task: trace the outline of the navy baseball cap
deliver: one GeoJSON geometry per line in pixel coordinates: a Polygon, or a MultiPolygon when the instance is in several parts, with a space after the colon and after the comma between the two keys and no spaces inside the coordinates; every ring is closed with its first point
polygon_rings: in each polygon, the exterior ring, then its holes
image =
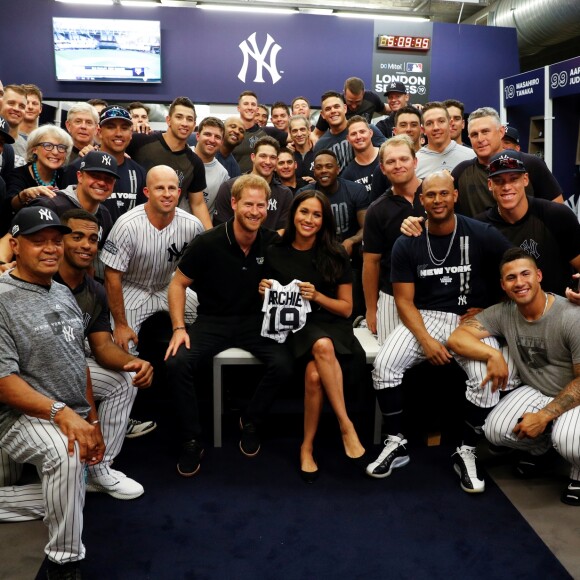
{"type": "Polygon", "coordinates": [[[132,119],[130,114],[128,110],[120,106],[116,105],[112,105],[104,108],[101,112],[99,120],[99,125],[102,125],[108,121],[117,119],[121,119],[126,121],[130,124],[132,124],[132,119]]]}
{"type": "Polygon", "coordinates": [[[391,82],[387,87],[386,92],[385,90],[384,96],[387,96],[389,93],[394,92],[405,94],[407,94],[407,89],[405,84],[401,82],[391,82]]]}
{"type": "Polygon", "coordinates": [[[15,216],[12,221],[10,231],[13,237],[24,235],[32,234],[47,228],[54,228],[60,231],[64,234],[70,233],[72,231],[68,226],[62,225],[58,216],[55,212],[48,208],[39,206],[22,208],[15,216]]]}
{"type": "Polygon", "coordinates": [[[81,171],[88,172],[92,171],[104,173],[108,173],[118,179],[121,179],[117,172],[118,168],[117,163],[114,157],[107,153],[99,151],[92,151],[83,156],[79,169],[81,171]]]}
{"type": "Polygon", "coordinates": [[[519,132],[518,131],[515,127],[507,125],[506,128],[504,138],[509,140],[513,142],[518,145],[520,144],[519,132]]]}
{"type": "Polygon", "coordinates": [[[525,166],[517,152],[512,150],[505,150],[492,156],[488,168],[488,176],[491,177],[505,173],[526,173],[527,171],[525,166]]]}
{"type": "Polygon", "coordinates": [[[5,144],[13,144],[15,141],[13,137],[9,134],[9,127],[7,123],[4,118],[0,115],[0,135],[2,138],[5,144]]]}

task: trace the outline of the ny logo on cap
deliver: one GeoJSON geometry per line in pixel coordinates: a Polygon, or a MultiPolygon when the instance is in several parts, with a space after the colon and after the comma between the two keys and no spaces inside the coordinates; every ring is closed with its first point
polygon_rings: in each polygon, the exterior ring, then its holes
{"type": "Polygon", "coordinates": [[[391,89],[397,88],[397,84],[396,82],[392,82],[389,87],[391,89]]]}
{"type": "Polygon", "coordinates": [[[54,219],[50,210],[46,208],[40,208],[39,211],[39,215],[40,219],[45,219],[51,221],[54,219]]]}
{"type": "Polygon", "coordinates": [[[105,154],[103,154],[102,158],[102,162],[104,165],[111,166],[111,157],[105,154]]]}
{"type": "Polygon", "coordinates": [[[0,117],[0,128],[4,130],[6,129],[6,123],[4,119],[0,117]]]}

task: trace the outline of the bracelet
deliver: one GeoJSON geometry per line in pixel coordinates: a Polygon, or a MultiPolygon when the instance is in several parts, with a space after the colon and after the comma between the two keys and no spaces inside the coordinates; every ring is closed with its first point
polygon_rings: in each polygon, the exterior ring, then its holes
{"type": "Polygon", "coordinates": [[[177,331],[178,330],[186,330],[186,327],[184,326],[180,326],[173,328],[173,332],[177,331]]]}
{"type": "Polygon", "coordinates": [[[98,420],[95,420],[89,423],[92,425],[95,425],[100,423],[101,422],[97,419],[98,420]]]}

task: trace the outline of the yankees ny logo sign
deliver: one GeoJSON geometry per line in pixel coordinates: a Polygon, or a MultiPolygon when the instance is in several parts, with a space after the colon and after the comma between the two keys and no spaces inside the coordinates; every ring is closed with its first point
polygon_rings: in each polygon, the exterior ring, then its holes
{"type": "Polygon", "coordinates": [[[254,32],[245,40],[239,44],[244,60],[238,76],[241,81],[245,83],[249,65],[250,57],[254,59],[256,64],[256,75],[253,82],[264,83],[263,69],[266,69],[270,75],[273,84],[276,84],[282,77],[277,69],[276,60],[278,54],[282,47],[268,34],[262,51],[259,51],[256,39],[256,33],[254,32]],[[269,63],[266,62],[269,52],[269,63]]]}

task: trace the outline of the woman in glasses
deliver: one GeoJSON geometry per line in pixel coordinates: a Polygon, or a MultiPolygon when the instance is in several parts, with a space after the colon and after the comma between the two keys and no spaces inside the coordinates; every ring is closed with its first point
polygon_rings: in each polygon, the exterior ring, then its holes
{"type": "Polygon", "coordinates": [[[27,165],[17,168],[8,176],[7,193],[11,206],[12,211],[16,212],[39,196],[53,197],[56,191],[61,188],[63,176],[62,168],[68,161],[73,144],[72,140],[68,133],[61,128],[51,125],[44,125],[31,132],[28,138],[26,151],[27,165]]]}
{"type": "Polygon", "coordinates": [[[261,281],[260,292],[264,295],[266,287],[278,292],[276,299],[281,306],[266,309],[270,319],[265,322],[268,334],[274,338],[276,329],[280,327],[271,317],[276,315],[283,325],[290,323],[296,331],[289,333],[288,342],[294,356],[305,364],[304,435],[300,455],[300,474],[305,483],[313,483],[318,475],[318,467],[314,454],[313,447],[325,393],[338,420],[345,454],[358,465],[365,452],[346,410],[343,389],[343,368],[354,374],[354,365],[359,364],[364,367],[364,353],[354,335],[351,323],[348,319],[352,311],[352,274],[348,256],[336,236],[336,228],[330,203],[325,195],[314,189],[297,195],[293,200],[287,225],[281,243],[269,246],[266,257],[266,268],[269,278],[261,281]],[[309,302],[311,309],[305,320],[301,320],[302,302],[309,302]],[[280,289],[273,281],[290,286],[286,289],[280,289]],[[300,280],[296,288],[292,288],[296,280],[300,280]]]}

